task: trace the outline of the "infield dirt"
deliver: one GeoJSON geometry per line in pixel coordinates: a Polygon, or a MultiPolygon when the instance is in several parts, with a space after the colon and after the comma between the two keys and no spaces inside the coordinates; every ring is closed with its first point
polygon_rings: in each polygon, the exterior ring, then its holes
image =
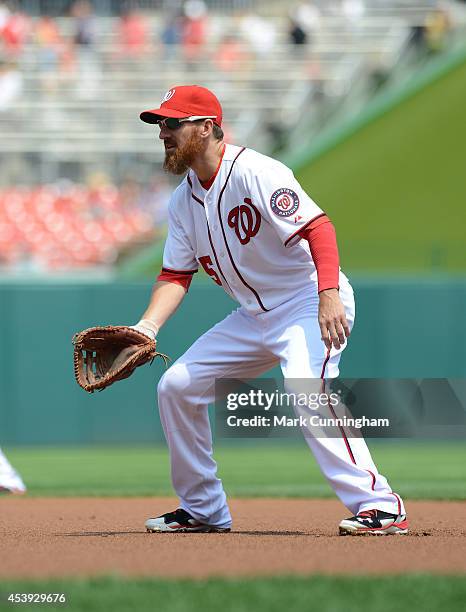
{"type": "Polygon", "coordinates": [[[227,534],[149,534],[144,531],[144,519],[175,509],[175,498],[54,498],[2,497],[0,501],[0,578],[28,578],[89,576],[115,573],[127,576],[163,576],[200,578],[210,576],[245,576],[322,573],[379,574],[422,572],[457,574],[466,572],[466,502],[432,502],[420,501],[407,503],[411,528],[410,534],[405,536],[339,536],[337,525],[349,512],[336,500],[238,499],[230,501],[235,530],[227,534]]]}

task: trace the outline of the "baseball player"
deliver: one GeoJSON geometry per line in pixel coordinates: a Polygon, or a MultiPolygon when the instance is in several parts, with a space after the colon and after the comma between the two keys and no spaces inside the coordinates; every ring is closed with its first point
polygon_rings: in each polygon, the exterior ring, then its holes
{"type": "MultiPolygon", "coordinates": [[[[254,378],[279,363],[285,379],[327,379],[339,376],[338,363],[353,324],[355,313],[353,291],[345,275],[340,271],[335,229],[327,216],[300,186],[289,167],[254,150],[224,143],[222,128],[222,108],[215,94],[197,85],[173,87],[165,95],[159,108],[140,113],[143,122],[158,126],[165,151],[164,169],[178,176],[187,173],[169,201],[169,222],[162,267],[148,307],[136,326],[154,339],[162,326],[175,311],[187,293],[193,276],[200,267],[241,306],[203,335],[163,375],[157,388],[161,421],[170,452],[172,482],[180,502],[177,510],[146,520],[146,530],[153,532],[228,532],[233,523],[221,480],[216,476],[207,404],[213,403],[215,378],[254,378]]],[[[353,516],[340,522],[341,534],[404,534],[409,529],[403,502],[378,471],[363,438],[349,439],[343,427],[339,438],[305,437],[329,484],[353,516]]]]}
{"type": "Polygon", "coordinates": [[[11,465],[0,448],[0,493],[8,493],[21,494],[26,492],[26,488],[21,478],[11,465]]]}

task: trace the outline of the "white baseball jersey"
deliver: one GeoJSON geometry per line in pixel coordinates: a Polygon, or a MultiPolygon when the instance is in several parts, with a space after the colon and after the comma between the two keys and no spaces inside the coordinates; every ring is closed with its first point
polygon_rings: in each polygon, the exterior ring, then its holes
{"type": "Polygon", "coordinates": [[[299,232],[324,213],[302,188],[289,168],[280,162],[250,149],[227,145],[216,177],[210,189],[205,190],[192,170],[172,195],[169,205],[169,226],[163,261],[164,268],[177,271],[194,271],[200,263],[207,273],[251,314],[270,311],[310,286],[317,294],[317,274],[307,241],[300,239],[299,232]]]}

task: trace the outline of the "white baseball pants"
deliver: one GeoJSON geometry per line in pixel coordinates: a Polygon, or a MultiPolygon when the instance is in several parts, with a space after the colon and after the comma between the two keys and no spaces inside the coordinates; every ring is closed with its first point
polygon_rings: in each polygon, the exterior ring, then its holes
{"type": "MultiPolygon", "coordinates": [[[[199,338],[163,375],[158,386],[159,411],[170,454],[172,483],[180,501],[180,506],[201,522],[220,527],[229,527],[232,521],[221,480],[216,476],[217,467],[213,457],[211,430],[208,415],[208,405],[214,401],[215,378],[255,378],[279,363],[285,379],[300,378],[320,378],[325,364],[325,378],[336,378],[339,373],[338,365],[343,347],[339,350],[332,348],[329,358],[322,340],[317,318],[318,310],[318,295],[301,295],[268,312],[252,315],[241,308],[237,309],[199,338]]],[[[396,514],[405,513],[403,502],[397,494],[393,493],[386,480],[377,470],[364,439],[340,437],[316,438],[306,436],[306,441],[313,453],[324,475],[345,506],[353,513],[374,508],[396,514]]],[[[340,295],[344,305],[349,325],[354,323],[354,299],[351,287],[346,279],[340,287],[340,295]]]]}

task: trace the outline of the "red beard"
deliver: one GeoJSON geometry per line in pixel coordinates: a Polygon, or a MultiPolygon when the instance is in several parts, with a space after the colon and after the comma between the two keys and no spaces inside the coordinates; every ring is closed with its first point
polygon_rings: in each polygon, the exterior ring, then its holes
{"type": "Polygon", "coordinates": [[[203,145],[202,140],[195,130],[192,135],[183,146],[177,146],[174,150],[165,152],[165,158],[163,166],[164,170],[175,175],[180,175],[186,172],[195,160],[198,154],[202,151],[203,145]]]}

